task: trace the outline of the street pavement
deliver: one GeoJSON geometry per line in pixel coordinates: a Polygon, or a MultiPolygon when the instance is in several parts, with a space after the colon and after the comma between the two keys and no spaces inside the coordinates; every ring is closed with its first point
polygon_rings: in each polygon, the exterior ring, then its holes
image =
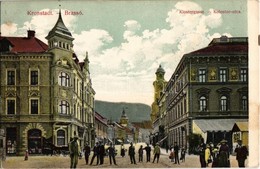
{"type": "MultiPolygon", "coordinates": [[[[144,152],[144,162],[138,162],[138,156],[136,152],[136,160],[137,164],[131,164],[129,156],[128,157],[127,152],[124,158],[118,155],[117,154],[116,159],[117,165],[109,165],[109,158],[105,157],[103,165],[86,165],[84,159],[79,159],[79,162],[77,168],[200,168],[199,156],[195,155],[186,155],[186,159],[184,163],[180,161],[180,164],[175,164],[169,161],[169,154],[166,153],[165,149],[161,149],[161,154],[160,158],[159,163],[152,163],[153,155],[151,157],[151,162],[146,162],[146,156],[144,152]]],[[[70,164],[70,158],[67,156],[29,156],[29,161],[24,161],[24,157],[18,156],[16,157],[7,157],[3,164],[2,163],[3,168],[69,168],[70,164]]],[[[237,168],[237,162],[234,155],[230,157],[231,163],[231,168],[237,168]]],[[[97,164],[95,160],[93,164],[97,164]]],[[[90,160],[92,156],[91,154],[90,160]]],[[[136,151],[137,153],[137,148],[136,151]]]]}

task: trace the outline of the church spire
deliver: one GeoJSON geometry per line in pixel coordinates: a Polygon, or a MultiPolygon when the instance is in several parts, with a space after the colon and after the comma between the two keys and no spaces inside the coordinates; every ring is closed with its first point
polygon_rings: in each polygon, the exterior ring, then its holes
{"type": "Polygon", "coordinates": [[[57,36],[61,37],[65,39],[71,40],[71,41],[75,39],[73,38],[71,33],[65,25],[63,21],[61,13],[61,9],[59,9],[59,14],[58,19],[55,25],[49,33],[47,37],[45,38],[48,40],[52,38],[53,36],[57,36]]]}

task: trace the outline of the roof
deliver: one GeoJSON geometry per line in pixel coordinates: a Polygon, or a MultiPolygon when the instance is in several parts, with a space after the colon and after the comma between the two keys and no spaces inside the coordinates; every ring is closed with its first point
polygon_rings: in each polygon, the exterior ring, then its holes
{"type": "Polygon", "coordinates": [[[233,132],[242,131],[248,131],[248,122],[236,122],[233,127],[232,130],[233,132]]]}
{"type": "Polygon", "coordinates": [[[160,64],[159,67],[156,72],[155,74],[161,73],[164,74],[165,72],[165,71],[160,64]]]}
{"type": "Polygon", "coordinates": [[[221,38],[217,38],[213,39],[207,47],[197,50],[187,54],[188,55],[207,55],[226,54],[233,54],[237,53],[242,54],[247,54],[248,52],[248,45],[247,38],[241,38],[243,37],[237,38],[226,38],[225,40],[221,40],[222,36],[221,38]]]}
{"type": "Polygon", "coordinates": [[[246,122],[249,120],[245,119],[205,119],[197,119],[192,121],[204,132],[211,131],[231,131],[235,123],[240,122],[246,122]]]}
{"type": "Polygon", "coordinates": [[[99,121],[105,125],[107,126],[107,119],[97,112],[95,112],[95,119],[99,121]]]}
{"type": "Polygon", "coordinates": [[[13,45],[11,45],[12,47],[10,52],[19,53],[39,53],[47,51],[48,47],[49,46],[37,38],[35,37],[6,37],[0,36],[0,42],[6,40],[7,40],[13,45]]]}
{"type": "Polygon", "coordinates": [[[59,16],[57,21],[55,25],[52,29],[48,34],[46,38],[48,39],[49,38],[55,35],[60,35],[64,37],[66,37],[70,39],[74,39],[73,38],[71,33],[65,25],[62,18],[61,13],[61,11],[59,11],[59,16]]]}

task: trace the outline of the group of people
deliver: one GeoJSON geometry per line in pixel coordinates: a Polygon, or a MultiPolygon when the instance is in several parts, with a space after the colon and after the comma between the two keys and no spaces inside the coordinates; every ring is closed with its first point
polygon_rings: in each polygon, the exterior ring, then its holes
{"type": "MultiPolygon", "coordinates": [[[[199,151],[200,163],[202,168],[208,167],[210,163],[212,163],[211,167],[223,167],[227,168],[230,167],[230,149],[227,143],[227,142],[228,141],[223,139],[217,146],[215,146],[211,143],[209,144],[205,144],[203,139],[201,139],[201,142],[199,146],[199,151]]],[[[242,145],[242,140],[238,140],[237,143],[238,143],[237,146],[234,151],[236,154],[236,158],[238,162],[238,166],[241,167],[245,167],[245,160],[247,159],[248,151],[246,146],[242,145]]]]}
{"type": "Polygon", "coordinates": [[[178,164],[176,163],[180,164],[180,159],[183,163],[185,160],[186,149],[185,147],[181,148],[181,155],[179,159],[179,152],[180,148],[177,143],[178,142],[174,142],[174,145],[170,146],[170,153],[169,157],[172,163],[173,161],[175,165],[176,164],[178,164]]]}
{"type": "MultiPolygon", "coordinates": [[[[143,162],[143,155],[145,150],[146,154],[146,162],[150,162],[151,158],[151,152],[152,150],[149,144],[147,144],[146,147],[143,148],[142,144],[138,150],[138,160],[139,162],[143,162]]],[[[135,146],[134,148],[133,143],[130,143],[130,146],[128,152],[128,156],[129,154],[131,164],[136,164],[135,155],[135,146]]],[[[159,161],[160,155],[160,152],[161,154],[160,148],[158,143],[157,143],[154,148],[153,153],[154,154],[153,163],[154,163],[156,159],[158,164],[159,161]]]]}
{"type": "MultiPolygon", "coordinates": [[[[97,159],[96,161],[96,165],[100,165],[104,164],[104,158],[107,152],[108,155],[110,160],[110,165],[112,165],[112,159],[115,166],[116,164],[116,159],[115,161],[116,152],[115,148],[111,142],[110,145],[105,151],[105,147],[103,143],[101,142],[96,142],[96,143],[93,149],[93,155],[91,159],[90,165],[92,165],[95,158],[97,159]]],[[[89,148],[90,150],[89,145],[86,145],[84,149],[83,149],[85,153],[85,158],[86,164],[88,164],[88,160],[90,153],[89,148]]]]}
{"type": "MultiPolygon", "coordinates": [[[[117,165],[116,162],[115,158],[116,152],[115,148],[111,142],[110,146],[105,150],[105,145],[101,143],[103,142],[97,142],[93,148],[93,155],[90,162],[90,164],[91,166],[95,158],[97,159],[96,165],[102,165],[104,162],[104,156],[106,155],[106,150],[107,151],[110,161],[110,164],[112,164],[112,160],[115,165],[117,165]]],[[[78,138],[77,136],[73,136],[75,137],[70,141],[69,146],[70,157],[71,161],[70,168],[76,168],[77,164],[78,164],[78,160],[81,155],[81,151],[80,146],[77,140],[78,140],[78,138]]],[[[84,152],[85,160],[87,166],[89,163],[89,158],[91,151],[91,149],[87,142],[83,150],[84,152]]]]}

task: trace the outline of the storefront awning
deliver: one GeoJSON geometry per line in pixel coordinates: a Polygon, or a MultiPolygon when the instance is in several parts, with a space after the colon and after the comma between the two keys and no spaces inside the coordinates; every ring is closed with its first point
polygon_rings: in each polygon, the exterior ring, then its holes
{"type": "Polygon", "coordinates": [[[199,130],[204,133],[206,133],[208,130],[209,132],[216,131],[214,132],[223,131],[231,131],[233,127],[236,122],[246,122],[249,120],[245,119],[196,119],[198,120],[193,120],[193,130],[199,130]]]}
{"type": "Polygon", "coordinates": [[[248,131],[248,122],[236,122],[233,127],[232,130],[233,132],[244,131],[248,131]]]}

